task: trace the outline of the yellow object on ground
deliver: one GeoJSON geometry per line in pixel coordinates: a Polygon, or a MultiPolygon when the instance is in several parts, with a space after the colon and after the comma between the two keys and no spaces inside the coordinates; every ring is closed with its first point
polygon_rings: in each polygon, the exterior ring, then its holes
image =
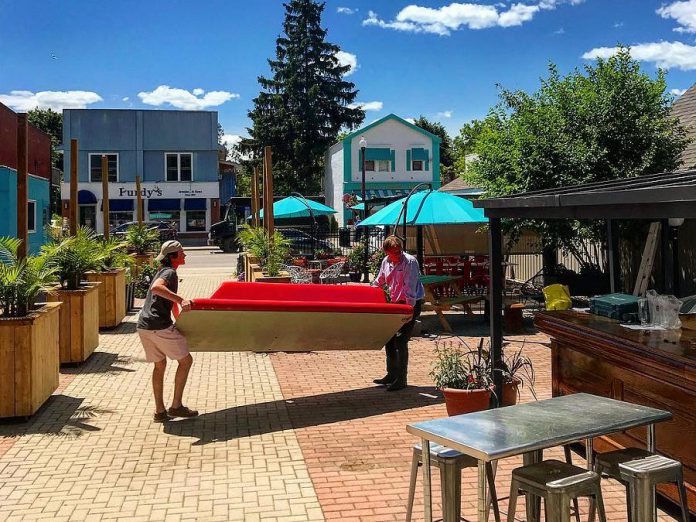
{"type": "Polygon", "coordinates": [[[554,284],[543,288],[543,292],[546,305],[546,310],[567,310],[572,307],[572,303],[568,286],[560,284],[554,284]]]}

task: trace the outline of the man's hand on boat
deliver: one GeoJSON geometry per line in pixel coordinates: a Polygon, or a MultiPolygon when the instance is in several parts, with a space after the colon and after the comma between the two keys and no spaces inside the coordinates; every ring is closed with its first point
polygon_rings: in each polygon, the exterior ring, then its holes
{"type": "Polygon", "coordinates": [[[192,304],[191,300],[185,299],[179,303],[182,312],[190,311],[191,309],[191,304],[192,304]]]}

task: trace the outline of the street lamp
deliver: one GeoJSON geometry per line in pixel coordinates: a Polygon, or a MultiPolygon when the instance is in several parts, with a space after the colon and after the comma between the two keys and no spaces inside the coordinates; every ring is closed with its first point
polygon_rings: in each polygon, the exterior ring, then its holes
{"type": "MultiPolygon", "coordinates": [[[[368,211],[366,193],[366,178],[365,173],[367,141],[363,135],[360,139],[359,143],[361,154],[361,194],[363,207],[362,212],[362,220],[366,220],[368,211]]],[[[363,230],[364,253],[363,251],[363,283],[369,283],[369,272],[368,268],[369,258],[369,230],[365,227],[363,230]]]]}

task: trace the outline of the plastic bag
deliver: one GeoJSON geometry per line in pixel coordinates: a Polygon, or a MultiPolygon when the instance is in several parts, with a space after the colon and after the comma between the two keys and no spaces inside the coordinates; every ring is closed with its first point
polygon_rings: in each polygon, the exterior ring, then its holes
{"type": "Polygon", "coordinates": [[[569,288],[565,285],[559,284],[554,284],[549,286],[544,287],[542,291],[544,295],[546,306],[546,310],[569,310],[572,306],[572,302],[570,296],[569,288]]]}

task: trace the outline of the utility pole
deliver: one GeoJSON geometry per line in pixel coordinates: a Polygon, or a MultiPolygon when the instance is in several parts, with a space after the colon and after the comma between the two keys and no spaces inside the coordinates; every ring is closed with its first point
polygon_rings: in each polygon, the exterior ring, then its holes
{"type": "Polygon", "coordinates": [[[254,165],[253,172],[251,178],[251,203],[252,219],[251,223],[254,228],[259,227],[260,223],[259,222],[259,176],[258,167],[254,165]]]}

